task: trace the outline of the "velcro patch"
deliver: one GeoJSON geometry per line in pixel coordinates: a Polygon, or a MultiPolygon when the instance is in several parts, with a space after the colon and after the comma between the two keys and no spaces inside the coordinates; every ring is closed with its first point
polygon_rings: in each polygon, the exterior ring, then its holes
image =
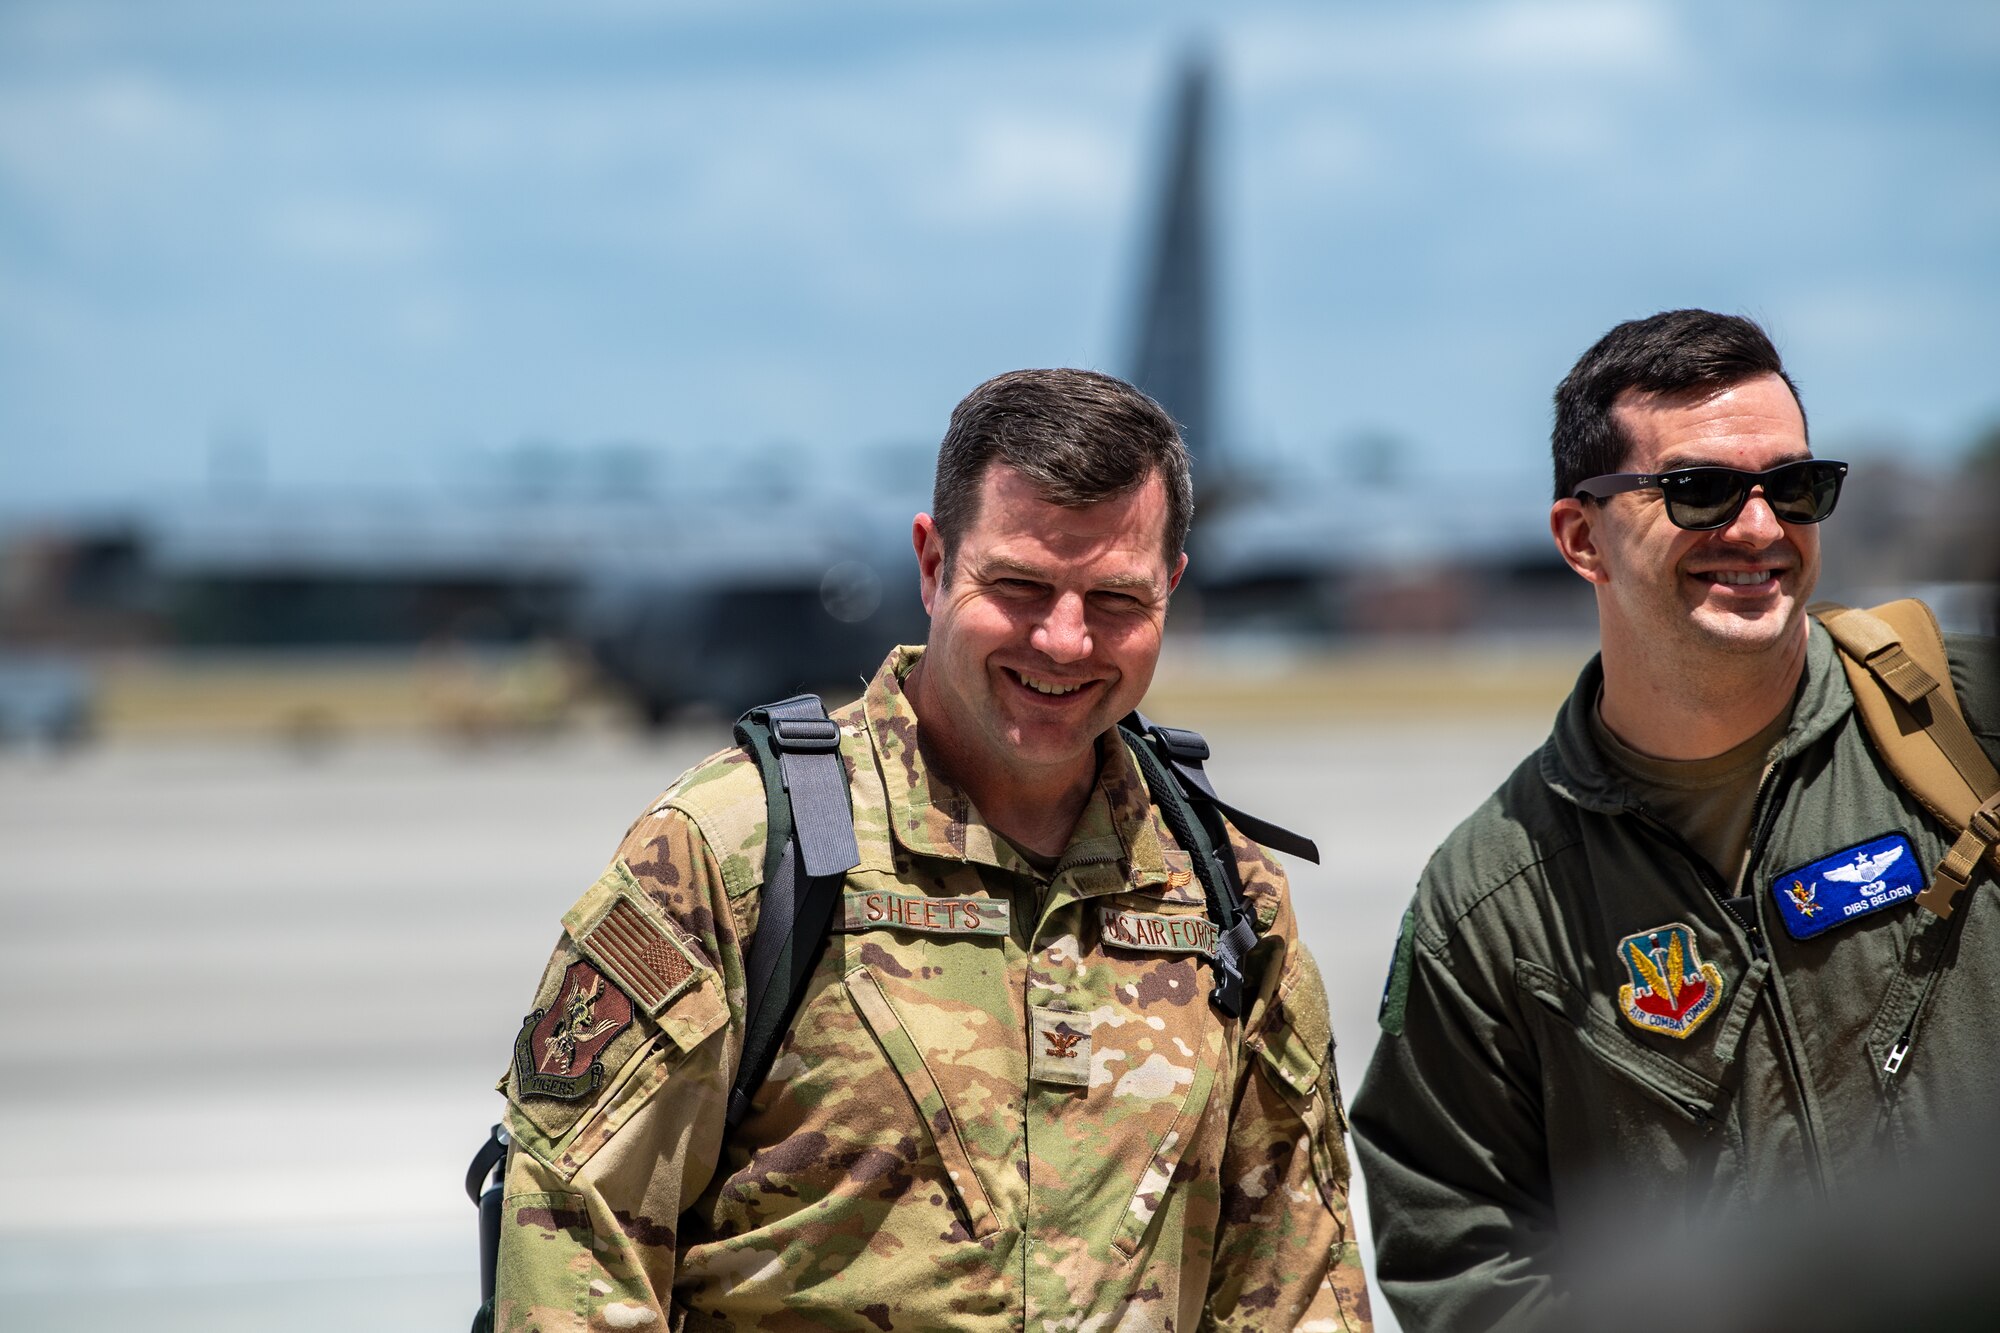
{"type": "Polygon", "coordinates": [[[890,928],[937,934],[1007,935],[1011,928],[1010,903],[997,899],[969,897],[954,898],[899,894],[885,890],[847,891],[843,899],[843,915],[837,929],[850,932],[890,928]]]}
{"type": "Polygon", "coordinates": [[[1213,955],[1218,937],[1217,926],[1205,916],[1196,914],[1166,915],[1122,910],[1108,906],[1099,906],[1099,918],[1103,941],[1107,945],[1133,950],[1213,955]]]}
{"type": "Polygon", "coordinates": [[[649,1015],[656,1016],[676,998],[697,983],[706,964],[693,942],[635,902],[626,892],[612,897],[598,917],[574,936],[577,946],[638,1002],[649,1015]]]}
{"type": "Polygon", "coordinates": [[[1089,1015],[1031,1006],[1031,1077],[1039,1081],[1080,1087],[1089,1085],[1091,1070],[1091,1019],[1089,1015]]]}
{"type": "Polygon", "coordinates": [[[1383,1032],[1392,1036],[1400,1036],[1404,1029],[1414,962],[1414,904],[1403,915],[1378,1010],[1378,1023],[1383,1032]]]}
{"type": "Polygon", "coordinates": [[[1194,870],[1192,857],[1184,851],[1169,849],[1162,854],[1167,872],[1165,883],[1156,890],[1162,901],[1182,903],[1202,903],[1206,898],[1194,870]]]}
{"type": "Polygon", "coordinates": [[[517,1039],[515,1055],[516,1085],[521,1095],[574,1100],[590,1097],[604,1084],[605,1070],[599,1056],[615,1037],[632,1023],[634,1016],[631,1000],[585,960],[569,965],[551,1007],[528,1016],[517,1039]]]}
{"type": "Polygon", "coordinates": [[[1925,884],[1923,871],[1909,838],[1901,834],[1889,834],[1837,852],[1777,877],[1771,889],[1789,935],[1803,941],[1858,918],[1915,897],[1925,884]]]}

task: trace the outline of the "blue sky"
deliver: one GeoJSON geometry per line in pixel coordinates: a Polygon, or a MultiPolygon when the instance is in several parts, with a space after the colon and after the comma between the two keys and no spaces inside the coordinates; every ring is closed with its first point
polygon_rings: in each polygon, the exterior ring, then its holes
{"type": "Polygon", "coordinates": [[[300,5],[14,0],[0,9],[0,508],[140,499],[200,491],[217,448],[256,453],[272,490],[433,489],[528,439],[587,450],[627,441],[707,464],[786,445],[838,467],[881,444],[934,442],[955,399],[987,374],[1028,363],[1126,367],[1131,303],[1170,70],[1196,32],[1216,51],[1226,424],[1239,448],[1320,465],[1354,436],[1391,434],[1417,473],[1544,474],[1548,391],[1580,350],[1617,319],[1695,303],[1764,319],[1802,385],[1822,452],[1892,444],[1942,462],[2000,415],[2000,5],[1630,0],[1193,5],[561,3],[300,5]]]}

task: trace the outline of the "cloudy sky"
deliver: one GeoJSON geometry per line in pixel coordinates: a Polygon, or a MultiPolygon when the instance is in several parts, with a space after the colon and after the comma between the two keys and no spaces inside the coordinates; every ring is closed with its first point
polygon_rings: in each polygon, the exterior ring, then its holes
{"type": "Polygon", "coordinates": [[[1355,436],[1394,436],[1417,472],[1543,473],[1548,391],[1579,350],[1617,319],[1688,303],[1750,313],[1771,327],[1803,387],[1822,451],[1885,440],[1943,461],[2000,416],[2000,5],[1786,0],[1764,4],[1654,0],[1240,4],[1215,19],[1189,4],[735,4],[596,0],[282,5],[216,0],[12,0],[0,8],[0,508],[197,493],[222,457],[284,492],[448,486],[474,461],[533,441],[586,450],[624,441],[713,461],[786,444],[837,464],[882,443],[934,442],[953,401],[986,374],[1027,363],[1126,367],[1132,295],[1171,69],[1196,33],[1216,51],[1227,424],[1237,445],[1278,459],[1325,460],[1355,436]]]}

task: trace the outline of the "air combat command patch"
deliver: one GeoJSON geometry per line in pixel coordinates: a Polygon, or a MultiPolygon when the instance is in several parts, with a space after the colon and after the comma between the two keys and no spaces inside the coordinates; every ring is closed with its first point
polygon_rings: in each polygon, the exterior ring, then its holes
{"type": "Polygon", "coordinates": [[[1723,992],[1723,978],[1715,965],[1701,961],[1692,928],[1677,921],[1624,937],[1618,945],[1618,955],[1631,980],[1618,990],[1619,1008],[1634,1026],[1683,1040],[1715,1010],[1723,992]]]}

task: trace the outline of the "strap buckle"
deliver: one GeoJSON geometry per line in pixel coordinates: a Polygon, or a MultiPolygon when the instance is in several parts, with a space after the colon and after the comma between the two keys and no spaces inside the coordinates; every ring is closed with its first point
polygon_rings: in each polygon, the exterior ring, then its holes
{"type": "Polygon", "coordinates": [[[1967,829],[1990,847],[2000,843],[2000,791],[1991,796],[1968,818],[1967,829]]]}
{"type": "Polygon", "coordinates": [[[1218,939],[1212,962],[1215,978],[1210,997],[1211,1005],[1229,1018],[1242,1018],[1245,1009],[1244,994],[1246,979],[1243,960],[1247,959],[1258,943],[1258,936],[1245,911],[1240,911],[1235,924],[1218,939]]]}
{"type": "Polygon", "coordinates": [[[1868,667],[1907,705],[1913,706],[1939,688],[1939,683],[1910,656],[1900,642],[1892,642],[1871,653],[1864,659],[1868,667]]]}
{"type": "Polygon", "coordinates": [[[1183,762],[1202,763],[1211,757],[1211,749],[1203,736],[1197,731],[1166,726],[1155,723],[1149,729],[1171,758],[1183,762]]]}
{"type": "Polygon", "coordinates": [[[793,718],[771,718],[771,732],[774,748],[789,753],[831,753],[839,750],[840,734],[838,725],[827,719],[793,718]]]}

